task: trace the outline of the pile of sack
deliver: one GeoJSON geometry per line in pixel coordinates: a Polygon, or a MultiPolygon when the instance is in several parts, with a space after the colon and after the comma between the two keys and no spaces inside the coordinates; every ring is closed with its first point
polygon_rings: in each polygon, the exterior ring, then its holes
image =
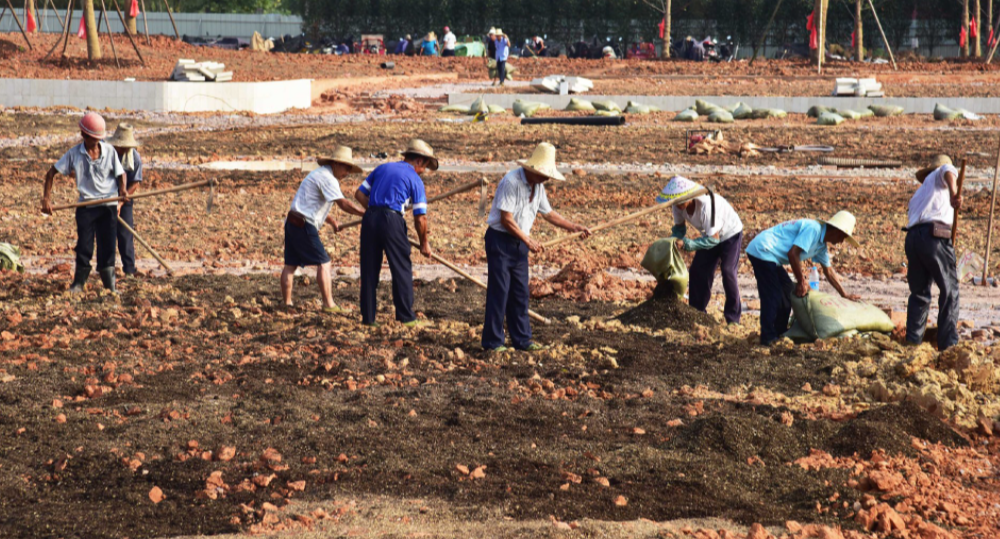
{"type": "Polygon", "coordinates": [[[501,114],[506,113],[506,109],[498,105],[487,105],[483,96],[481,96],[469,106],[459,105],[447,105],[438,109],[438,112],[464,114],[473,116],[480,113],[489,114],[501,114]]]}
{"type": "Polygon", "coordinates": [[[888,117],[901,115],[904,111],[903,107],[892,105],[872,105],[867,108],[860,111],[848,109],[841,109],[817,105],[810,108],[807,114],[810,117],[817,118],[817,125],[836,126],[846,120],[854,120],[873,117],[888,117]]]}
{"type": "Polygon", "coordinates": [[[787,117],[787,112],[780,109],[759,108],[755,109],[742,102],[738,102],[727,107],[722,107],[707,101],[698,99],[693,107],[682,111],[675,117],[675,121],[693,122],[698,121],[701,117],[705,117],[707,122],[729,124],[736,120],[753,119],[782,118],[787,117]]]}
{"type": "Polygon", "coordinates": [[[855,302],[841,297],[811,290],[804,298],[798,298],[793,293],[791,302],[794,316],[792,327],[783,335],[795,342],[812,342],[818,339],[826,339],[836,337],[845,337],[862,333],[893,333],[895,326],[888,314],[877,307],[863,302],[855,302]]]}

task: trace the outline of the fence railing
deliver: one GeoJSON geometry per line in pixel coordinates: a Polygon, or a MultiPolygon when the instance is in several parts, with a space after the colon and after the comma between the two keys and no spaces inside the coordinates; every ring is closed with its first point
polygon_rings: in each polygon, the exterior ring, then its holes
{"type": "MultiPolygon", "coordinates": [[[[271,14],[223,14],[201,13],[173,13],[180,35],[199,36],[218,36],[250,38],[255,30],[265,37],[276,37],[288,34],[297,35],[302,31],[302,17],[271,14]]],[[[65,16],[65,10],[59,9],[57,18],[55,9],[39,9],[37,24],[41,32],[57,33],[61,31],[59,19],[65,16]]],[[[146,16],[150,34],[159,35],[175,35],[167,12],[148,12],[146,16]]],[[[18,28],[9,13],[0,22],[0,32],[17,32],[18,28]]],[[[110,25],[113,32],[123,32],[123,27],[113,7],[109,6],[110,25]]],[[[73,12],[70,29],[74,34],[77,30],[82,13],[78,9],[73,12]]],[[[144,32],[143,17],[141,13],[137,20],[137,26],[140,33],[144,32]]],[[[17,9],[18,15],[24,24],[23,13],[21,9],[17,9]]],[[[105,24],[101,22],[101,31],[105,32],[105,24]]],[[[122,4],[123,9],[128,4],[122,4]]]]}

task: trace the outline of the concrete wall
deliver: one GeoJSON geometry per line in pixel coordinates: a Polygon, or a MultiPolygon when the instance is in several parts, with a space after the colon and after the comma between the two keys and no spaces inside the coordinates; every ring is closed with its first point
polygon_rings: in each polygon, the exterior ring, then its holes
{"type": "MultiPolygon", "coordinates": [[[[963,108],[979,114],[1000,114],[1000,98],[867,98],[845,97],[717,96],[612,96],[584,95],[564,96],[532,93],[528,94],[485,94],[485,102],[490,105],[499,105],[510,109],[516,99],[546,103],[556,109],[565,108],[571,96],[589,100],[613,100],[624,110],[629,100],[645,105],[655,106],[668,111],[679,111],[693,106],[696,99],[702,99],[720,106],[727,106],[741,101],[753,108],[775,108],[794,113],[806,113],[810,107],[816,105],[857,110],[864,109],[873,104],[902,106],[906,113],[932,113],[937,102],[952,108],[963,108]]],[[[469,105],[483,94],[468,94],[456,93],[447,95],[449,104],[469,105]]]]}
{"type": "Polygon", "coordinates": [[[49,107],[62,106],[104,108],[161,112],[247,111],[263,114],[280,112],[293,108],[309,108],[311,104],[311,80],[306,79],[286,81],[247,83],[237,82],[214,83],[184,82],[145,82],[29,79],[0,79],[0,105],[9,106],[49,107]]]}
{"type": "MultiPolygon", "coordinates": [[[[255,30],[265,37],[279,37],[287,34],[298,35],[302,30],[302,18],[297,16],[270,14],[225,14],[203,13],[173,13],[180,35],[239,37],[249,39],[255,30]]],[[[145,17],[151,34],[175,36],[173,28],[167,12],[148,12],[145,17]]],[[[55,9],[38,10],[38,20],[39,30],[43,32],[61,32],[62,28],[59,23],[59,17],[65,17],[66,9],[59,9],[57,18],[55,9]]],[[[9,14],[0,21],[0,32],[18,32],[18,27],[9,14]]],[[[111,28],[113,32],[122,32],[122,25],[112,5],[108,5],[111,28]]],[[[72,31],[75,35],[82,13],[80,9],[75,9],[71,24],[72,31]]],[[[144,20],[141,14],[137,20],[137,28],[140,33],[144,33],[144,20]]],[[[16,12],[24,23],[23,14],[19,7],[16,12]]],[[[123,10],[131,3],[120,3],[123,10]]],[[[105,25],[101,23],[101,32],[105,32],[105,25]]],[[[97,9],[101,8],[98,2],[97,9]]]]}

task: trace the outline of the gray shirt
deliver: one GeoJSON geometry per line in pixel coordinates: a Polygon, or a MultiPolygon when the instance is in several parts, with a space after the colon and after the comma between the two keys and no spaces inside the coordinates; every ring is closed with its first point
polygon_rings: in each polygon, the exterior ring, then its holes
{"type": "MultiPolygon", "coordinates": [[[[118,187],[117,178],[125,173],[114,147],[99,140],[100,156],[96,159],[91,159],[84,144],[80,143],[69,150],[57,161],[54,167],[61,175],[74,175],[79,193],[78,202],[118,197],[118,187]]],[[[116,201],[105,205],[117,205],[116,201]]]]}
{"type": "Polygon", "coordinates": [[[344,198],[338,181],[329,166],[320,166],[309,174],[302,182],[292,202],[291,209],[303,215],[306,221],[313,225],[317,230],[322,227],[334,202],[344,198]]]}
{"type": "Polygon", "coordinates": [[[501,211],[510,212],[516,224],[525,234],[530,236],[530,232],[536,217],[537,213],[548,214],[553,210],[548,202],[544,185],[540,183],[534,187],[536,193],[530,202],[532,187],[527,181],[523,168],[518,168],[507,173],[498,185],[487,222],[490,228],[502,232],[508,233],[507,229],[501,224],[501,211]]]}

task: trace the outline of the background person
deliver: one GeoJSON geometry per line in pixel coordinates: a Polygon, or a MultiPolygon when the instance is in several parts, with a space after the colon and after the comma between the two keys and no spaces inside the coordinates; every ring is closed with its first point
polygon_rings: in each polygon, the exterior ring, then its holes
{"type": "MultiPolygon", "coordinates": [[[[126,190],[130,198],[136,193],[142,180],[143,166],[138,150],[139,144],[134,137],[134,130],[132,124],[120,123],[113,137],[107,141],[115,150],[126,174],[126,190]]],[[[137,274],[133,233],[123,226],[116,226],[118,251],[122,261],[123,275],[132,276],[137,274]]],[[[128,226],[135,230],[133,200],[129,200],[121,204],[119,215],[128,226]]]]}
{"type": "Polygon", "coordinates": [[[437,56],[439,52],[439,46],[436,35],[433,31],[427,34],[421,46],[421,54],[427,56],[437,56]]]}
{"type": "Polygon", "coordinates": [[[445,26],[444,29],[445,33],[442,39],[443,48],[441,55],[443,57],[454,57],[456,53],[455,52],[457,41],[455,34],[451,32],[449,27],[445,26]]]}
{"type": "Polygon", "coordinates": [[[509,56],[510,46],[510,41],[500,28],[496,28],[495,41],[494,41],[496,49],[495,57],[497,65],[497,70],[500,86],[504,86],[506,79],[506,63],[509,56]]]}

